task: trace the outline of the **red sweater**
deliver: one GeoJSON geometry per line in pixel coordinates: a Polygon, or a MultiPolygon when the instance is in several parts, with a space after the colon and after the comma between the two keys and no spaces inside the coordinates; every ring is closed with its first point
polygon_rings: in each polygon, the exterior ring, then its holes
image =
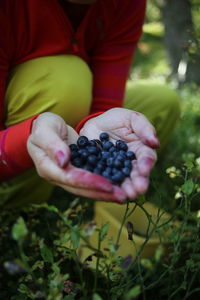
{"type": "Polygon", "coordinates": [[[90,6],[80,26],[75,30],[72,26],[67,16],[57,0],[0,0],[0,7],[0,123],[0,182],[5,181],[23,172],[32,166],[33,163],[27,151],[26,144],[27,139],[30,133],[31,124],[34,117],[6,129],[4,127],[4,96],[6,87],[6,83],[10,70],[15,66],[30,59],[43,56],[61,54],[74,54],[79,56],[85,60],[89,65],[93,74],[93,100],[91,108],[91,114],[122,106],[122,101],[124,93],[125,85],[128,75],[134,51],[141,34],[145,11],[146,0],[98,0],[90,6]]]}

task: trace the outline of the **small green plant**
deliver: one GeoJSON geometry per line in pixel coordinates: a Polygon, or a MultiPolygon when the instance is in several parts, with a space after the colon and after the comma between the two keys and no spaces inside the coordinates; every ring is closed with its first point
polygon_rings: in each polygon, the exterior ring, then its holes
{"type": "MultiPolygon", "coordinates": [[[[200,241],[199,232],[200,220],[199,215],[191,210],[192,199],[199,193],[200,185],[195,181],[196,165],[190,161],[183,163],[183,168],[175,173],[183,183],[177,188],[176,195],[177,206],[170,219],[160,224],[161,213],[158,213],[157,220],[153,220],[150,214],[144,209],[143,204],[147,200],[143,197],[133,203],[127,202],[124,216],[117,237],[109,243],[105,253],[101,245],[109,231],[109,224],[105,223],[100,229],[91,219],[86,227],[82,227],[85,222],[83,217],[87,211],[87,203],[77,198],[72,201],[70,207],[63,210],[53,205],[44,204],[40,205],[34,205],[17,213],[7,211],[1,212],[1,251],[0,262],[1,266],[0,279],[0,298],[13,300],[30,299],[64,300],[71,299],[121,299],[125,300],[138,299],[148,299],[152,296],[156,299],[189,299],[200,292],[199,284],[200,276],[200,241]],[[123,257],[118,254],[120,235],[123,226],[127,226],[127,238],[134,244],[134,225],[127,220],[138,205],[143,210],[149,221],[149,225],[144,243],[136,252],[136,257],[129,255],[123,257]],[[175,226],[168,237],[169,242],[166,246],[161,243],[151,258],[141,258],[141,253],[145,245],[154,232],[160,232],[161,235],[169,229],[173,219],[178,220],[179,226],[175,226]],[[92,255],[83,262],[80,261],[79,252],[81,242],[92,251],[92,255]],[[98,242],[96,247],[92,246],[88,237],[92,236],[96,231],[98,235],[98,242]],[[96,258],[95,268],[90,268],[88,262],[96,258]]],[[[175,172],[172,167],[171,171],[175,172]]]]}

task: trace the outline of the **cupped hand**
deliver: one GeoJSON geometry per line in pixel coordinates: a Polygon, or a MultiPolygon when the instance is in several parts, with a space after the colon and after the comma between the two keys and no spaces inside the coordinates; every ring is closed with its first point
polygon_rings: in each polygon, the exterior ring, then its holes
{"type": "Polygon", "coordinates": [[[88,120],[84,125],[80,132],[80,135],[84,135],[91,139],[95,139],[99,137],[100,133],[104,132],[108,133],[112,142],[115,142],[120,139],[126,142],[128,146],[128,150],[134,152],[136,156],[136,160],[133,160],[133,166],[130,178],[126,178],[124,182],[122,183],[121,188],[129,199],[135,199],[138,195],[146,192],[149,184],[149,175],[157,159],[157,157],[155,149],[159,147],[160,143],[156,135],[155,129],[143,114],[124,108],[114,108],[94,118],[88,120]]]}
{"type": "Polygon", "coordinates": [[[68,145],[76,142],[79,136],[73,128],[67,125],[61,117],[52,113],[42,113],[33,121],[32,130],[27,142],[27,149],[34,163],[39,176],[64,189],[74,194],[91,198],[122,203],[125,198],[125,194],[119,187],[113,187],[111,183],[101,176],[75,167],[70,162],[70,150],[68,145]]]}

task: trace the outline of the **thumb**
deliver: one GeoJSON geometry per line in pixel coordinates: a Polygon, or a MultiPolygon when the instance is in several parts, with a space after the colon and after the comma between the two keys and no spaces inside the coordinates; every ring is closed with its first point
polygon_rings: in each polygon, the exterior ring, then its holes
{"type": "Polygon", "coordinates": [[[31,143],[41,149],[51,160],[55,161],[56,164],[62,168],[66,166],[68,164],[70,157],[70,151],[68,145],[67,146],[68,140],[68,128],[66,124],[65,127],[66,128],[62,128],[62,132],[60,132],[49,126],[41,126],[41,127],[37,129],[37,132],[33,132],[30,137],[29,144],[31,144],[31,143]]]}

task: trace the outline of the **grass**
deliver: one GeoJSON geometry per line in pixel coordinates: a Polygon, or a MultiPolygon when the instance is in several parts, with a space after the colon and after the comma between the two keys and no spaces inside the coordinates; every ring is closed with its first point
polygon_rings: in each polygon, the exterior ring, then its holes
{"type": "MultiPolygon", "coordinates": [[[[2,211],[0,217],[0,298],[14,300],[36,299],[55,300],[80,299],[96,300],[103,299],[120,299],[124,300],[139,299],[170,299],[183,300],[197,298],[200,292],[199,284],[200,276],[200,240],[199,235],[200,217],[198,211],[200,207],[199,201],[200,185],[200,164],[199,147],[200,111],[198,103],[199,89],[192,85],[180,87],[179,91],[182,101],[182,114],[164,156],[160,160],[151,175],[151,185],[147,194],[139,199],[134,203],[127,203],[125,210],[122,224],[115,239],[108,242],[106,251],[103,251],[102,244],[106,239],[109,233],[109,227],[106,223],[98,227],[93,221],[92,200],[78,198],[57,188],[50,202],[42,205],[34,205],[19,211],[2,211]],[[140,206],[149,221],[148,234],[142,247],[138,249],[136,257],[129,255],[120,257],[118,250],[121,231],[123,223],[128,225],[127,240],[134,245],[133,233],[135,224],[128,224],[128,217],[134,210],[136,206],[140,206]],[[141,205],[147,201],[152,202],[171,213],[171,218],[179,221],[179,226],[174,228],[168,238],[170,242],[167,248],[161,244],[151,258],[141,258],[140,253],[153,233],[158,232],[162,235],[171,227],[170,222],[166,222],[160,225],[141,205]],[[84,262],[80,261],[78,251],[80,243],[84,244],[93,253],[84,262]],[[98,242],[95,246],[90,244],[90,239],[95,233],[98,237],[98,242]],[[95,265],[94,269],[88,267],[92,260],[95,265]],[[88,225],[83,229],[83,223],[88,225]]],[[[135,78],[143,78],[152,77],[164,83],[169,73],[169,67],[166,60],[161,38],[159,34],[153,35],[148,32],[143,37],[133,65],[135,78]]]]}

